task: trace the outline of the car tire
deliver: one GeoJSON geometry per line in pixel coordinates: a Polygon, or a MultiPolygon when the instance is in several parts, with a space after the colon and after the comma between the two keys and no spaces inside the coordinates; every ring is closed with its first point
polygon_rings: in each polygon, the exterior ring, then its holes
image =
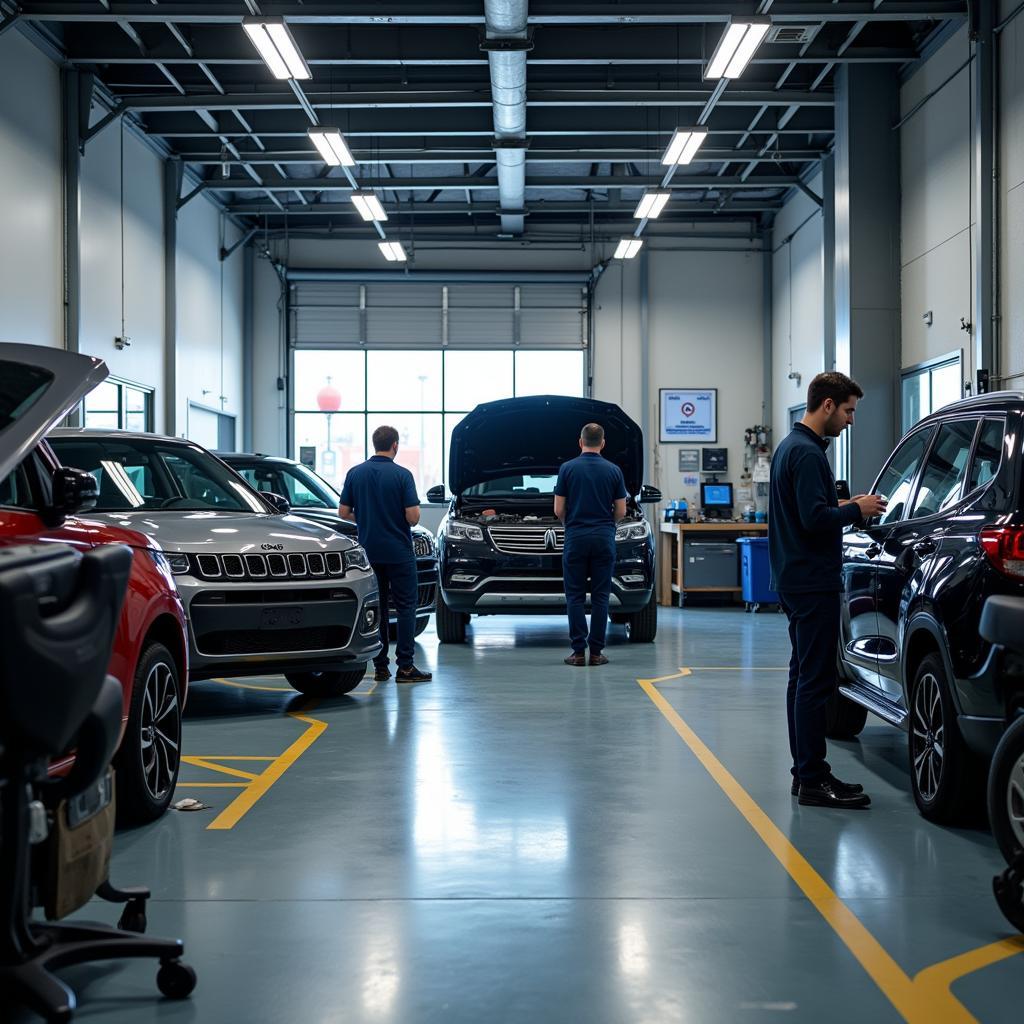
{"type": "MultiPolygon", "coordinates": [[[[414,637],[422,634],[426,629],[429,623],[429,615],[415,617],[414,637]]],[[[397,642],[397,624],[389,623],[388,635],[389,639],[392,643],[397,642]]]]}
{"type": "Polygon", "coordinates": [[[831,739],[842,740],[850,740],[856,738],[865,726],[868,712],[867,708],[843,696],[836,687],[833,691],[826,706],[826,736],[831,739]]]}
{"type": "Polygon", "coordinates": [[[987,805],[992,833],[1006,861],[1010,863],[1024,851],[1024,716],[1012,723],[1001,739],[994,754],[988,778],[987,805]]]}
{"type": "Polygon", "coordinates": [[[629,614],[620,612],[611,612],[609,615],[610,623],[617,625],[625,625],[629,618],[629,614]]]}
{"type": "Polygon", "coordinates": [[[146,644],[138,661],[134,676],[127,724],[120,748],[114,760],[117,784],[117,815],[121,823],[136,825],[147,823],[161,816],[170,804],[179,775],[181,747],[182,705],[178,667],[168,648],[156,641],[146,644]]]}
{"type": "Polygon", "coordinates": [[[347,670],[332,670],[285,674],[286,679],[292,687],[304,695],[325,697],[343,695],[356,688],[364,677],[366,670],[365,663],[356,668],[347,670]]]}
{"type": "Polygon", "coordinates": [[[654,641],[657,630],[657,601],[656,592],[652,590],[651,597],[645,606],[639,611],[627,615],[626,622],[627,637],[631,643],[648,643],[654,641]]]}
{"type": "Polygon", "coordinates": [[[915,671],[910,697],[908,751],[912,790],[915,801],[922,815],[931,821],[949,825],[969,823],[973,819],[981,786],[980,765],[968,748],[960,731],[943,660],[937,652],[925,656],[915,671]]]}
{"type": "Polygon", "coordinates": [[[437,591],[435,622],[439,643],[446,644],[464,643],[466,639],[466,626],[468,619],[468,615],[452,610],[445,602],[440,587],[437,591]]]}

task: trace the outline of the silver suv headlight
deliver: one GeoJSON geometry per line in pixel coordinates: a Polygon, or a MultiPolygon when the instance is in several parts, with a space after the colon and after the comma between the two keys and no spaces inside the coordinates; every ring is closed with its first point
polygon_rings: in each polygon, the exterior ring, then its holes
{"type": "Polygon", "coordinates": [[[190,563],[188,555],[184,553],[165,553],[163,555],[172,574],[176,575],[187,574],[190,570],[190,563]]]}
{"type": "Polygon", "coordinates": [[[625,542],[645,539],[650,536],[650,526],[646,519],[638,522],[620,524],[616,528],[616,542],[625,542]]]}
{"type": "Polygon", "coordinates": [[[483,531],[480,526],[455,520],[449,520],[446,526],[446,536],[451,539],[483,542],[484,538],[483,531]]]}
{"type": "Polygon", "coordinates": [[[363,570],[370,570],[370,565],[364,548],[360,545],[356,545],[343,553],[343,565],[346,572],[351,568],[355,568],[363,570]]]}

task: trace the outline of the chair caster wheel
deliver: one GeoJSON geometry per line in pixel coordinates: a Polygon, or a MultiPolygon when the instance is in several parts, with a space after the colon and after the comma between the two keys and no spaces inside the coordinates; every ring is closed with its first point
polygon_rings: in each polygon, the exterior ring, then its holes
{"type": "Polygon", "coordinates": [[[126,906],[118,921],[117,927],[122,930],[144,935],[147,927],[147,919],[144,901],[131,900],[126,906]]]}
{"type": "Polygon", "coordinates": [[[170,999],[183,999],[188,997],[195,988],[197,977],[194,969],[178,960],[163,962],[158,971],[156,981],[159,991],[166,997],[170,999]]]}

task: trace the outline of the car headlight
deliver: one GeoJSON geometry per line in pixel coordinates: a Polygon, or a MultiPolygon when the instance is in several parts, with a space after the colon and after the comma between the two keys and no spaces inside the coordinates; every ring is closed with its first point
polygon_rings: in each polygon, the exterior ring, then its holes
{"type": "Polygon", "coordinates": [[[642,520],[638,522],[621,524],[616,527],[616,542],[625,542],[646,539],[650,534],[650,526],[646,520],[642,520]]]}
{"type": "Polygon", "coordinates": [[[190,570],[190,563],[188,555],[183,553],[168,553],[162,552],[157,554],[164,560],[167,567],[172,574],[176,575],[187,574],[190,570]]]}
{"type": "Polygon", "coordinates": [[[360,545],[356,545],[343,553],[343,565],[345,572],[350,568],[355,568],[363,570],[370,570],[370,565],[364,548],[360,545]]]}
{"type": "Polygon", "coordinates": [[[451,539],[481,542],[484,540],[483,531],[481,527],[476,525],[453,520],[449,520],[446,526],[446,536],[451,539]]]}

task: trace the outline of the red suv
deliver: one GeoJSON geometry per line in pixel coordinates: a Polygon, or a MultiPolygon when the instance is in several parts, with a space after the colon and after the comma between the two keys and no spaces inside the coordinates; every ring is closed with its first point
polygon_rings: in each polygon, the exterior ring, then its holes
{"type": "MultiPolygon", "coordinates": [[[[109,373],[102,360],[39,346],[0,344],[0,546],[55,541],[83,550],[105,543],[122,543],[133,549],[132,569],[108,671],[122,683],[124,731],[115,761],[119,815],[125,822],[140,823],[155,819],[167,808],[176,784],[180,762],[181,724],[188,677],[185,615],[167,561],[158,544],[139,532],[91,520],[85,514],[96,504],[96,482],[90,474],[61,465],[43,436],[109,373]]],[[[72,752],[52,766],[53,773],[65,773],[74,759],[72,752]]]]}

